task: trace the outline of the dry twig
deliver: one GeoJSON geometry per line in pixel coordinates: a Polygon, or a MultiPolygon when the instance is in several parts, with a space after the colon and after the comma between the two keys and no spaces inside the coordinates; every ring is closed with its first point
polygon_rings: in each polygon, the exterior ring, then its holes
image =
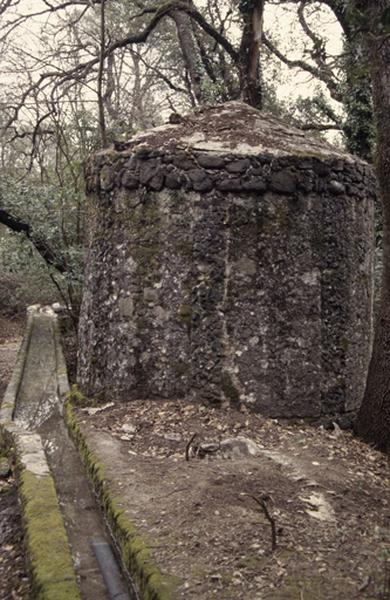
{"type": "Polygon", "coordinates": [[[186,461],[189,461],[190,455],[189,457],[189,452],[192,444],[197,435],[197,433],[196,433],[194,434],[193,434],[186,446],[185,453],[185,457],[186,461]]]}
{"type": "Polygon", "coordinates": [[[276,550],[277,544],[276,524],[275,520],[270,513],[268,508],[267,503],[270,497],[265,495],[261,496],[260,499],[250,494],[244,494],[250,497],[261,507],[264,514],[266,518],[269,522],[271,527],[271,548],[272,554],[276,550]]]}

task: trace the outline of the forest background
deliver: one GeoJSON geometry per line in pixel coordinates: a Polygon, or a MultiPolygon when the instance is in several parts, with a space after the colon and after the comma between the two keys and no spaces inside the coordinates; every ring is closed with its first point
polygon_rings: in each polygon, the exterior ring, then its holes
{"type": "MultiPolygon", "coordinates": [[[[0,311],[10,316],[23,310],[27,303],[60,300],[67,307],[76,329],[82,288],[83,252],[86,231],[84,197],[83,166],[86,157],[96,149],[125,140],[136,132],[159,124],[206,105],[239,98],[260,109],[267,110],[315,136],[331,136],[332,142],[371,162],[377,149],[372,104],[381,122],[390,94],[385,92],[389,66],[390,0],[380,0],[375,4],[362,0],[177,0],[163,2],[132,0],[0,0],[0,128],[0,225],[0,311]]],[[[388,130],[383,119],[379,132],[379,164],[379,177],[383,193],[389,155],[386,143],[388,130]]],[[[389,308],[386,268],[378,319],[387,324],[389,308]]],[[[374,381],[380,371],[390,371],[381,362],[387,337],[378,341],[374,381]]],[[[378,253],[377,274],[381,272],[382,217],[378,209],[376,232],[378,253]]],[[[390,382],[385,376],[377,411],[379,419],[385,398],[390,399],[390,382]]],[[[390,436],[388,428],[375,436],[386,446],[390,436]]]]}

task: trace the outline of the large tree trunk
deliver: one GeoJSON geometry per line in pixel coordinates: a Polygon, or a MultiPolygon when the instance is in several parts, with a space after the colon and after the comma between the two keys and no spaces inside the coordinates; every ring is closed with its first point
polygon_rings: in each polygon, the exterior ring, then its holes
{"type": "Polygon", "coordinates": [[[347,150],[351,153],[357,155],[370,162],[373,160],[374,133],[373,120],[372,94],[370,77],[365,66],[364,51],[362,44],[361,36],[354,30],[352,30],[344,45],[345,59],[346,81],[344,100],[344,104],[346,112],[346,120],[343,128],[346,139],[347,150]]]}
{"type": "Polygon", "coordinates": [[[263,16],[265,0],[242,0],[240,3],[240,9],[243,19],[243,32],[240,46],[239,61],[241,96],[243,101],[256,108],[262,109],[262,90],[260,74],[260,49],[262,40],[263,26],[263,16]]]}
{"type": "Polygon", "coordinates": [[[377,125],[377,172],[383,206],[384,229],[383,234],[383,271],[381,301],[376,327],[373,351],[369,370],[365,396],[358,417],[356,428],[359,435],[366,441],[385,451],[390,452],[390,117],[390,34],[384,35],[383,25],[384,12],[390,10],[390,0],[355,0],[355,7],[364,14],[364,24],[367,29],[366,38],[370,61],[373,90],[374,109],[377,125]]]}
{"type": "Polygon", "coordinates": [[[175,23],[179,42],[184,62],[188,75],[193,96],[197,104],[203,104],[202,81],[202,75],[200,65],[200,59],[198,49],[192,31],[192,20],[187,14],[179,10],[177,10],[172,13],[172,17],[175,23]]]}

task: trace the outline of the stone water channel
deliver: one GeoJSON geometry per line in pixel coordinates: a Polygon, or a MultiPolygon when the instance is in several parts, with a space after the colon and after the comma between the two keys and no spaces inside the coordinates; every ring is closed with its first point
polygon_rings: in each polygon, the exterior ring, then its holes
{"type": "Polygon", "coordinates": [[[59,501],[72,552],[73,560],[82,598],[86,600],[136,600],[138,596],[127,577],[122,576],[122,581],[116,582],[116,592],[108,591],[92,546],[93,540],[99,540],[105,545],[110,539],[95,499],[91,491],[78,453],[68,435],[62,416],[62,408],[61,387],[58,376],[60,372],[59,363],[64,363],[58,337],[56,315],[49,309],[37,309],[30,317],[31,326],[29,330],[20,383],[17,393],[13,420],[18,425],[41,436],[47,459],[54,480],[59,501]]]}

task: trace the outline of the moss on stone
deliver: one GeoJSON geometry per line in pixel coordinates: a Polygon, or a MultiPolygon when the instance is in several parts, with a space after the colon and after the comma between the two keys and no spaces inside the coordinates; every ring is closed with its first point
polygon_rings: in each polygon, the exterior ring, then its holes
{"type": "Polygon", "coordinates": [[[74,413],[72,404],[68,401],[65,406],[65,419],[70,433],[78,448],[104,512],[108,523],[118,545],[123,563],[134,578],[139,588],[142,600],[173,600],[177,597],[176,589],[182,580],[178,578],[162,572],[154,562],[146,540],[138,531],[125,513],[121,505],[121,498],[114,498],[109,488],[109,484],[104,475],[104,467],[89,448],[74,413]]]}
{"type": "Polygon", "coordinates": [[[152,272],[152,268],[156,262],[160,247],[159,243],[161,223],[161,216],[159,211],[159,207],[155,199],[150,194],[145,194],[140,205],[133,210],[124,211],[124,219],[123,228],[131,230],[135,242],[130,254],[137,264],[137,274],[142,279],[152,272]]]}
{"type": "Polygon", "coordinates": [[[179,308],[178,312],[179,314],[180,320],[187,324],[191,324],[193,310],[191,305],[187,304],[182,304],[179,308]]]}
{"type": "Polygon", "coordinates": [[[155,246],[143,247],[139,247],[133,250],[132,254],[137,263],[138,267],[138,271],[143,271],[154,262],[156,255],[158,251],[158,247],[156,244],[155,246]]]}
{"type": "Polygon", "coordinates": [[[186,375],[190,370],[190,364],[183,361],[177,361],[179,362],[173,363],[172,368],[176,375],[180,377],[186,375]]]}
{"type": "Polygon", "coordinates": [[[230,374],[228,372],[224,371],[221,376],[221,387],[225,397],[236,405],[238,405],[240,400],[239,393],[232,381],[230,374]]]}
{"type": "Polygon", "coordinates": [[[98,403],[88,398],[79,390],[78,385],[72,385],[70,391],[66,395],[66,400],[71,401],[73,405],[78,407],[93,406],[98,403]]]}
{"type": "Polygon", "coordinates": [[[28,558],[31,572],[32,588],[32,597],[37,600],[80,600],[80,595],[75,575],[67,537],[60,510],[52,477],[48,475],[40,476],[21,468],[19,476],[19,491],[22,503],[22,512],[28,558]]]}
{"type": "Polygon", "coordinates": [[[193,253],[193,245],[192,241],[188,240],[189,241],[182,240],[177,244],[175,249],[176,249],[179,255],[186,257],[191,257],[193,253]]]}
{"type": "Polygon", "coordinates": [[[266,212],[264,211],[260,213],[258,223],[262,234],[270,235],[274,235],[282,232],[288,231],[289,221],[288,206],[280,204],[275,206],[275,210],[272,212],[266,212]]]}

